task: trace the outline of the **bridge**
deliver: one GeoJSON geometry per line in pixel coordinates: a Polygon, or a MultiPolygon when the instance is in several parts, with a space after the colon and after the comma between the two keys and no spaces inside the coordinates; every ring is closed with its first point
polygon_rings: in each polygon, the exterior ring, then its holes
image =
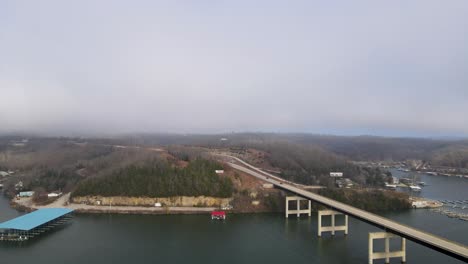
{"type": "MultiPolygon", "coordinates": [[[[277,188],[285,190],[305,199],[314,201],[342,214],[349,215],[386,231],[386,234],[380,233],[371,233],[369,236],[369,263],[372,263],[371,255],[374,254],[376,259],[381,258],[386,258],[387,262],[389,257],[394,257],[401,256],[405,262],[405,253],[397,252],[389,252],[388,247],[388,239],[396,235],[402,237],[402,248],[405,244],[404,239],[408,239],[416,243],[423,245],[450,256],[468,263],[468,247],[463,245],[412,227],[407,226],[377,215],[314,193],[299,188],[297,184],[282,179],[259,169],[251,165],[236,157],[224,154],[217,154],[231,159],[226,163],[235,169],[251,175],[272,184],[277,188]],[[377,253],[372,253],[372,239],[377,238],[386,238],[386,253],[377,253]]],[[[322,217],[319,214],[319,226],[322,217]]],[[[334,223],[334,214],[332,220],[332,226],[334,223]]],[[[298,214],[301,208],[297,208],[298,214]]],[[[333,228],[332,235],[336,229],[333,228]]],[[[347,232],[347,223],[346,228],[345,235],[347,232]]],[[[320,225],[319,227],[319,237],[320,235],[320,225]]]]}

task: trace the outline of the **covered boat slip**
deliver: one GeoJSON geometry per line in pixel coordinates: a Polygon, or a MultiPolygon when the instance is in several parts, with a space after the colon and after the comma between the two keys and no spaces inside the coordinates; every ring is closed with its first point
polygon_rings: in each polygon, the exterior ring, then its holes
{"type": "Polygon", "coordinates": [[[65,208],[47,208],[41,209],[35,211],[13,219],[0,224],[0,241],[24,241],[47,231],[68,221],[71,217],[73,210],[65,208]]]}

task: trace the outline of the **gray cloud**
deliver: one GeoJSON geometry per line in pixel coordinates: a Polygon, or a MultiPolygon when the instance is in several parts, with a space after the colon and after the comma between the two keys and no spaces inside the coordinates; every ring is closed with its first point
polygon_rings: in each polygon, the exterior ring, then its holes
{"type": "Polygon", "coordinates": [[[368,0],[336,3],[317,1],[236,1],[229,3],[217,1],[80,1],[72,3],[65,1],[1,1],[0,9],[0,131],[22,130],[52,133],[91,132],[217,132],[240,131],[307,132],[353,134],[468,135],[468,123],[464,114],[468,112],[468,4],[465,0],[443,1],[393,1],[385,3],[368,0]]]}

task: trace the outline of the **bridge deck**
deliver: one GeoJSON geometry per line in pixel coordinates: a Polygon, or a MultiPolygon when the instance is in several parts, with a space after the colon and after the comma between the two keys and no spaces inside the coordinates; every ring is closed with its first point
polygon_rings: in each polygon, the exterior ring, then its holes
{"type": "Polygon", "coordinates": [[[293,186],[293,183],[282,180],[275,176],[265,172],[235,157],[231,156],[223,155],[233,159],[242,164],[243,166],[228,162],[229,165],[235,169],[242,171],[256,177],[273,184],[277,187],[291,192],[332,208],[343,213],[347,214],[390,232],[394,233],[420,244],[430,247],[436,250],[466,262],[468,262],[468,247],[463,245],[443,238],[414,228],[404,225],[388,219],[348,205],[336,201],[308,191],[293,186]]]}

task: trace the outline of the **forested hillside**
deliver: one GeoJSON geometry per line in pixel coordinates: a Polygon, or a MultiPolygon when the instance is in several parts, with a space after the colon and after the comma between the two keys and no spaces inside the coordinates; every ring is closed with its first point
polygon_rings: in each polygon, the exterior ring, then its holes
{"type": "MultiPolygon", "coordinates": [[[[377,186],[383,186],[388,179],[388,175],[383,171],[378,168],[367,168],[354,165],[344,158],[336,155],[320,147],[306,146],[290,143],[279,142],[274,144],[268,143],[253,143],[246,146],[263,151],[265,154],[262,158],[271,166],[280,170],[280,177],[299,183],[313,185],[318,184],[326,186],[333,186],[333,179],[330,178],[329,173],[334,171],[343,172],[345,176],[362,185],[377,186]]],[[[250,162],[256,162],[255,159],[250,158],[250,162]]],[[[244,155],[246,159],[249,159],[249,155],[244,155]]]]}
{"type": "Polygon", "coordinates": [[[106,176],[88,179],[79,183],[72,195],[77,196],[95,195],[108,196],[152,197],[194,196],[232,197],[233,187],[231,180],[220,176],[215,173],[215,170],[223,168],[217,162],[201,159],[197,159],[192,161],[184,168],[173,167],[166,163],[159,161],[155,161],[149,162],[143,165],[132,165],[112,173],[106,176]]]}
{"type": "Polygon", "coordinates": [[[431,159],[432,163],[437,165],[455,167],[464,168],[468,168],[468,144],[466,145],[450,146],[446,148],[441,149],[437,151],[433,154],[431,159]]]}
{"type": "Polygon", "coordinates": [[[16,172],[8,177],[0,178],[0,182],[4,185],[3,191],[9,196],[14,196],[19,191],[35,190],[40,189],[49,192],[55,191],[68,192],[72,190],[77,183],[88,178],[100,177],[102,175],[107,175],[114,171],[132,164],[139,164],[149,159],[155,159],[159,157],[160,153],[153,151],[144,149],[120,148],[105,145],[81,143],[65,138],[35,138],[29,139],[27,143],[22,146],[13,146],[10,138],[0,138],[0,170],[10,170],[16,172]],[[15,185],[21,182],[23,187],[16,188],[15,185]]]}

